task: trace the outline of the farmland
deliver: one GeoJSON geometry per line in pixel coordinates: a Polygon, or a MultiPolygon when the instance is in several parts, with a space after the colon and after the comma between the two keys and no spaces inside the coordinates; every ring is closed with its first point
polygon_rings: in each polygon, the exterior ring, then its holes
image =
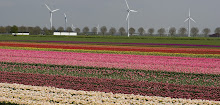
{"type": "Polygon", "coordinates": [[[42,104],[118,104],[168,104],[220,104],[220,45],[219,38],[179,38],[141,37],[131,37],[129,38],[121,36],[88,36],[66,37],[40,36],[11,36],[1,35],[0,40],[0,91],[5,94],[0,94],[0,102],[5,103],[28,104],[34,104],[39,101],[42,104]],[[94,103],[90,100],[96,100],[100,99],[103,101],[94,101],[94,103]],[[48,95],[52,99],[48,100],[48,95]],[[11,93],[6,93],[11,90],[11,93]],[[26,96],[23,94],[25,92],[26,96]],[[65,99],[61,97],[66,97],[65,99]]]}

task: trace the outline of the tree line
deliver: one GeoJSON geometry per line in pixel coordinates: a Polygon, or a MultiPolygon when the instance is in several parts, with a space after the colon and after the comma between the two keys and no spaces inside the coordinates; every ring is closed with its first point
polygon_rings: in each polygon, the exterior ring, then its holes
{"type": "MultiPolygon", "coordinates": [[[[108,30],[106,26],[103,26],[99,29],[96,27],[91,28],[91,29],[87,26],[86,25],[83,29],[77,28],[75,28],[67,27],[66,30],[62,27],[58,27],[57,29],[54,27],[52,27],[52,30],[51,30],[46,27],[42,28],[38,26],[32,27],[23,26],[19,26],[13,25],[15,26],[0,26],[0,34],[6,34],[22,32],[21,33],[29,32],[31,36],[32,35],[52,35],[54,31],[55,32],[65,32],[63,31],[70,32],[75,32],[79,35],[98,35],[96,34],[103,35],[126,35],[127,33],[126,29],[124,27],[120,27],[119,29],[112,27],[108,30]]],[[[141,27],[136,30],[136,29],[131,27],[129,30],[130,35],[150,36],[169,36],[173,37],[178,36],[187,36],[188,33],[187,28],[182,27],[182,28],[177,29],[174,27],[168,28],[170,29],[161,28],[157,30],[153,29],[155,28],[150,28],[146,30],[142,27],[141,27]]],[[[196,27],[192,27],[190,32],[193,37],[198,37],[196,36],[201,35],[205,37],[209,37],[208,36],[211,32],[212,31],[208,28],[204,28],[203,30],[200,31],[203,33],[198,33],[200,32],[198,28],[196,27]]],[[[218,27],[214,30],[216,34],[220,34],[220,27],[218,27]]]]}

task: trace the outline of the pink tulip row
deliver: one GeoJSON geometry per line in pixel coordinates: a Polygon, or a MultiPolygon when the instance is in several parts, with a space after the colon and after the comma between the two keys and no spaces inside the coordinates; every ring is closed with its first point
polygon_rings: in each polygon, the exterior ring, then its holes
{"type": "Polygon", "coordinates": [[[220,59],[208,58],[200,58],[180,57],[158,56],[135,55],[117,54],[106,54],[84,53],[65,52],[47,51],[41,51],[21,50],[0,49],[0,61],[5,62],[9,62],[30,63],[53,64],[60,65],[64,65],[85,66],[101,67],[116,68],[131,69],[152,70],[172,71],[177,72],[194,73],[215,74],[220,74],[220,59]]]}

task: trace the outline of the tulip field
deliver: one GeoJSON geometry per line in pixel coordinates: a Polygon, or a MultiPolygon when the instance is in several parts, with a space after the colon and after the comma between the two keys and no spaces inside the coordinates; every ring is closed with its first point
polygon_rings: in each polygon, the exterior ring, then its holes
{"type": "Polygon", "coordinates": [[[24,40],[20,39],[18,40],[10,39],[4,40],[0,39],[0,104],[29,104],[33,105],[38,104],[96,104],[100,105],[117,104],[188,104],[215,104],[220,105],[220,45],[210,44],[196,44],[174,43],[150,43],[114,42],[102,42],[82,40],[78,41],[54,40],[24,40]]]}

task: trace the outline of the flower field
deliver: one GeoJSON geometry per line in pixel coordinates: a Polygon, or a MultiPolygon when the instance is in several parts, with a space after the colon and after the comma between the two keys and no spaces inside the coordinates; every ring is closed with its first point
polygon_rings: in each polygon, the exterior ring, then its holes
{"type": "Polygon", "coordinates": [[[220,46],[212,45],[198,45],[176,44],[160,44],[140,43],[90,42],[64,41],[25,41],[19,40],[17,41],[0,41],[0,93],[0,102],[8,103],[27,104],[107,104],[220,104],[220,46]]]}

